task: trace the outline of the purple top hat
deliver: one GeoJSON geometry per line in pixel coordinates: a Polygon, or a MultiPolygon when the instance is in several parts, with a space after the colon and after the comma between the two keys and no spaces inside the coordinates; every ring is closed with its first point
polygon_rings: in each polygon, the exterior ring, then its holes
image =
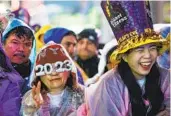
{"type": "Polygon", "coordinates": [[[115,60],[117,58],[119,54],[124,53],[130,49],[143,45],[150,43],[162,43],[164,42],[160,35],[156,34],[153,30],[153,25],[151,16],[150,11],[150,7],[149,2],[145,1],[102,1],[101,4],[102,9],[109,23],[116,38],[118,42],[118,46],[116,50],[112,54],[115,60]]]}

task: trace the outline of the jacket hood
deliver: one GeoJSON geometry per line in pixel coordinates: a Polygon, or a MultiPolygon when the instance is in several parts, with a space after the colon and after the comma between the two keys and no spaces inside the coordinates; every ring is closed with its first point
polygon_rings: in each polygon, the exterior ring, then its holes
{"type": "MultiPolygon", "coordinates": [[[[73,61],[65,49],[61,44],[57,44],[53,42],[49,42],[51,43],[47,43],[43,48],[39,49],[41,50],[37,53],[36,60],[34,67],[34,72],[33,70],[34,75],[34,79],[33,81],[35,82],[38,76],[39,77],[47,74],[51,74],[53,70],[53,68],[56,68],[56,72],[71,71],[72,78],[73,84],[77,84],[77,71],[73,61]],[[45,71],[40,71],[41,68],[45,69],[44,70],[45,71]],[[46,70],[47,66],[48,68],[48,70],[46,70]],[[51,65],[56,64],[53,66],[51,65]]],[[[76,88],[76,85],[72,85],[75,86],[76,88]]]]}
{"type": "Polygon", "coordinates": [[[42,26],[39,31],[35,34],[36,42],[36,51],[39,51],[40,48],[43,47],[44,43],[40,41],[40,35],[44,35],[50,28],[51,30],[51,26],[49,25],[44,25],[46,26],[42,26]]]}
{"type": "Polygon", "coordinates": [[[3,36],[2,39],[3,42],[6,38],[4,37],[13,29],[17,27],[23,26],[29,28],[32,32],[34,36],[34,32],[33,31],[27,24],[20,20],[15,18],[11,18],[13,19],[10,19],[7,26],[2,35],[3,36]]]}

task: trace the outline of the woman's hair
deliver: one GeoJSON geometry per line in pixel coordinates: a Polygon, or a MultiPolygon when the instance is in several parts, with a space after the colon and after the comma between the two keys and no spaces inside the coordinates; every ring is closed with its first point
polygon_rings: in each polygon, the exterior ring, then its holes
{"type": "MultiPolygon", "coordinates": [[[[41,84],[41,91],[44,91],[49,92],[49,91],[46,85],[42,82],[40,78],[42,77],[38,76],[37,76],[35,80],[32,82],[32,87],[33,85],[37,86],[37,84],[40,80],[41,84]]],[[[72,79],[73,81],[73,75],[72,77],[71,72],[67,80],[65,87],[67,86],[68,87],[72,89],[73,89],[73,83],[72,79]]]]}
{"type": "Polygon", "coordinates": [[[132,115],[135,116],[145,116],[148,108],[145,105],[143,101],[144,100],[149,100],[150,102],[151,108],[152,108],[148,114],[148,116],[153,116],[157,114],[160,110],[162,102],[163,102],[164,96],[161,90],[160,85],[160,74],[156,62],[152,67],[152,68],[150,72],[146,77],[145,89],[145,93],[146,94],[142,95],[142,91],[140,87],[136,81],[136,80],[128,64],[122,59],[119,65],[118,66],[118,70],[124,83],[127,87],[129,92],[131,105],[132,105],[132,115]]]}

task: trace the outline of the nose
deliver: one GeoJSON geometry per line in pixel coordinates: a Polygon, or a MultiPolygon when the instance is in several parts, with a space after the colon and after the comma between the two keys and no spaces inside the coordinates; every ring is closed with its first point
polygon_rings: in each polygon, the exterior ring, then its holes
{"type": "Polygon", "coordinates": [[[22,44],[20,44],[18,48],[20,51],[24,51],[24,45],[22,44]]]}
{"type": "Polygon", "coordinates": [[[69,53],[73,54],[75,51],[75,46],[74,45],[70,45],[69,48],[69,53]]]}
{"type": "Polygon", "coordinates": [[[57,73],[55,69],[53,69],[53,72],[52,70],[51,75],[57,75],[57,73]]]}
{"type": "Polygon", "coordinates": [[[150,50],[149,49],[145,49],[144,52],[144,57],[146,58],[150,58],[151,54],[150,55],[150,50]]]}
{"type": "Polygon", "coordinates": [[[86,42],[82,44],[82,48],[86,48],[88,44],[87,42],[86,42]]]}

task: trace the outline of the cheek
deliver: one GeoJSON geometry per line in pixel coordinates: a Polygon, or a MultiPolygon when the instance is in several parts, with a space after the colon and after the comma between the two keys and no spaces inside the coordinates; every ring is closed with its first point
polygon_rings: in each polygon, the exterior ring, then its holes
{"type": "Polygon", "coordinates": [[[6,45],[8,46],[4,46],[4,50],[7,55],[10,56],[14,54],[17,48],[11,45],[6,45]]]}
{"type": "Polygon", "coordinates": [[[127,61],[130,67],[135,68],[136,68],[140,65],[138,65],[141,59],[142,58],[138,55],[136,56],[132,56],[128,57],[127,61]]]}
{"type": "Polygon", "coordinates": [[[30,55],[31,51],[31,49],[26,49],[25,53],[28,55],[30,55]]]}
{"type": "Polygon", "coordinates": [[[48,81],[47,77],[41,77],[40,79],[47,87],[49,85],[49,81],[48,81]]]}
{"type": "Polygon", "coordinates": [[[65,72],[60,75],[62,78],[63,82],[67,83],[66,82],[69,76],[69,72],[65,72]]]}
{"type": "Polygon", "coordinates": [[[158,55],[158,52],[157,51],[153,53],[152,54],[153,59],[157,59],[158,55]]]}
{"type": "Polygon", "coordinates": [[[16,51],[17,47],[13,46],[9,44],[10,45],[7,45],[4,47],[6,51],[16,51]]]}

